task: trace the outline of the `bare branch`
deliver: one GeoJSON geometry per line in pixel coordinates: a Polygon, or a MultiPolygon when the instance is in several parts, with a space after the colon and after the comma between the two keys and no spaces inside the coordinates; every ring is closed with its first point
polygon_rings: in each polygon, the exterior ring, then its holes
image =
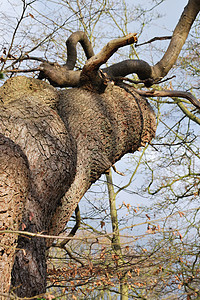
{"type": "Polygon", "coordinates": [[[111,66],[107,68],[102,69],[102,71],[108,74],[111,78],[115,78],[121,76],[123,77],[129,74],[136,73],[141,80],[147,79],[151,77],[151,66],[146,62],[142,60],[134,60],[128,59],[130,60],[125,60],[121,62],[114,64],[111,66]]]}
{"type": "Polygon", "coordinates": [[[144,45],[151,43],[155,41],[162,40],[167,40],[172,38],[172,36],[164,36],[162,37],[155,37],[151,39],[148,41],[138,44],[135,45],[135,47],[143,46],[144,45]]]}
{"type": "Polygon", "coordinates": [[[124,173],[117,170],[114,164],[112,167],[114,171],[115,172],[120,175],[122,176],[126,176],[125,175],[124,173]]]}
{"type": "Polygon", "coordinates": [[[42,64],[41,64],[39,68],[41,72],[40,73],[38,77],[38,79],[42,79],[46,78],[49,80],[50,84],[56,87],[75,87],[79,85],[81,71],[77,71],[69,70],[64,66],[61,66],[57,64],[50,64],[46,62],[42,64]]]}
{"type": "Polygon", "coordinates": [[[199,125],[200,125],[200,118],[199,118],[186,108],[186,106],[181,102],[183,101],[176,101],[176,103],[185,115],[193,121],[199,125]]]}
{"type": "Polygon", "coordinates": [[[77,71],[72,71],[74,68],[77,58],[77,53],[76,46],[79,41],[81,44],[86,55],[87,59],[88,59],[94,55],[94,54],[91,43],[85,33],[81,31],[77,31],[77,32],[71,34],[69,38],[68,38],[66,42],[67,50],[67,61],[65,65],[61,66],[57,64],[52,64],[45,62],[40,66],[40,71],[41,71],[38,78],[40,79],[47,78],[49,81],[53,86],[64,87],[70,87],[68,86],[74,87],[78,85],[79,84],[80,76],[81,72],[77,71]]]}
{"type": "Polygon", "coordinates": [[[164,90],[160,91],[156,90],[146,91],[142,90],[134,89],[137,93],[143,96],[148,97],[169,97],[173,98],[174,97],[184,98],[190,101],[196,108],[200,109],[200,101],[195,98],[191,93],[187,92],[172,90],[164,90]]]}
{"type": "Polygon", "coordinates": [[[84,32],[80,31],[78,31],[76,32],[71,34],[71,36],[67,39],[66,43],[67,49],[67,61],[65,67],[66,65],[67,69],[72,70],[74,69],[77,58],[77,53],[76,46],[78,42],[80,43],[86,55],[87,59],[88,59],[95,55],[94,54],[92,46],[87,36],[84,32]]]}
{"type": "Polygon", "coordinates": [[[37,72],[41,70],[39,66],[38,68],[26,69],[17,69],[5,70],[1,73],[26,73],[37,72]]]}
{"type": "Polygon", "coordinates": [[[82,70],[80,80],[82,85],[87,84],[90,82],[92,83],[93,87],[95,87],[95,85],[98,90],[102,90],[105,88],[106,84],[106,76],[101,72],[97,72],[99,71],[99,67],[107,61],[119,48],[136,42],[137,40],[136,33],[132,33],[124,37],[115,39],[111,41],[96,55],[92,57],[87,61],[82,70]]]}
{"type": "Polygon", "coordinates": [[[70,241],[70,237],[73,237],[76,233],[79,227],[80,227],[81,219],[79,207],[79,206],[78,204],[75,210],[75,214],[76,220],[75,226],[72,229],[68,235],[66,239],[64,239],[60,244],[59,242],[58,247],[62,247],[61,248],[65,247],[66,244],[70,241]]]}
{"type": "Polygon", "coordinates": [[[166,76],[169,71],[175,63],[182,48],[186,40],[189,33],[191,27],[196,17],[200,10],[200,1],[198,0],[189,0],[187,6],[185,7],[183,12],[173,33],[173,35],[170,43],[167,50],[162,58],[157,64],[152,67],[152,79],[156,80],[165,76],[166,76]]]}
{"type": "MultiPolygon", "coordinates": [[[[84,32],[79,32],[72,34],[66,43],[68,48],[68,57],[67,62],[64,66],[52,65],[45,63],[41,65],[42,71],[39,76],[39,79],[48,78],[52,85],[61,87],[83,85],[87,83],[93,84],[93,86],[100,90],[105,89],[106,83],[106,76],[99,71],[100,66],[106,62],[119,48],[137,42],[136,34],[130,34],[124,37],[112,40],[96,55],[94,55],[91,45],[84,32]],[[75,65],[77,56],[76,47],[77,42],[80,42],[87,56],[88,60],[84,66],[82,72],[69,73],[70,69],[72,71],[75,65]]],[[[152,67],[149,64],[142,60],[126,60],[103,69],[102,71],[108,75],[111,79],[115,79],[117,77],[123,77],[129,74],[136,73],[141,80],[145,80],[145,85],[148,87],[157,82],[167,74],[174,64],[184,44],[193,23],[200,9],[200,0],[189,0],[174,31],[168,48],[162,59],[157,64],[152,67]]],[[[194,99],[190,97],[191,100],[195,106],[199,108],[198,103],[194,99]]]]}
{"type": "Polygon", "coordinates": [[[23,3],[23,7],[21,15],[14,30],[11,41],[7,54],[7,55],[2,65],[1,70],[1,71],[3,70],[7,60],[9,58],[11,50],[12,49],[15,38],[20,25],[24,18],[25,13],[27,8],[29,4],[26,4],[24,0],[23,3]]]}
{"type": "MultiPolygon", "coordinates": [[[[69,59],[65,65],[61,66],[57,64],[50,64],[46,62],[40,66],[41,71],[38,78],[40,79],[47,78],[53,86],[65,87],[70,86],[74,87],[81,83],[82,85],[86,80],[88,83],[88,76],[92,79],[91,82],[98,82],[96,86],[100,86],[104,79],[104,75],[100,76],[97,72],[100,66],[104,63],[116,52],[118,48],[128,45],[137,41],[136,33],[120,38],[111,41],[96,55],[91,57],[86,63],[82,71],[83,72],[70,70],[74,67],[76,57],[76,53],[69,58],[69,59]]],[[[90,43],[83,32],[78,32],[78,34],[72,34],[67,42],[68,48],[68,52],[75,50],[77,42],[80,41],[82,45],[87,57],[91,56],[93,53],[93,51],[90,43]],[[72,46],[69,45],[72,43],[72,46]]],[[[133,68],[133,65],[139,69],[140,62],[146,65],[144,66],[149,66],[146,62],[140,61],[134,61],[131,63],[130,61],[130,68],[133,68]]],[[[116,67],[111,67],[104,70],[105,71],[115,73],[116,67]]],[[[126,64],[126,63],[121,62],[122,70],[126,64]]],[[[128,74],[133,70],[129,69],[128,74]]],[[[140,73],[142,74],[142,70],[140,73]]]]}
{"type": "Polygon", "coordinates": [[[96,70],[98,70],[100,66],[106,62],[120,47],[125,47],[123,46],[129,45],[133,43],[136,43],[137,41],[136,33],[131,33],[124,37],[115,39],[109,42],[99,53],[88,60],[85,65],[82,72],[83,74],[86,73],[96,70]]]}

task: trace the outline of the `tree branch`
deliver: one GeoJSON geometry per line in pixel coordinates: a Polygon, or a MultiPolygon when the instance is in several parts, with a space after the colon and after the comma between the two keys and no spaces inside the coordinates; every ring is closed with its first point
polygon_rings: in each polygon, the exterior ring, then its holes
{"type": "Polygon", "coordinates": [[[162,40],[167,40],[172,38],[172,36],[165,36],[161,37],[155,37],[145,42],[138,44],[135,45],[135,47],[137,47],[145,45],[151,43],[155,41],[162,40]]]}
{"type": "Polygon", "coordinates": [[[77,53],[76,46],[79,41],[81,44],[88,60],[94,54],[91,43],[85,33],[81,31],[76,31],[78,32],[72,33],[66,42],[67,50],[67,61],[65,65],[61,66],[57,64],[52,64],[45,62],[40,65],[40,73],[37,79],[42,79],[47,78],[52,85],[58,87],[76,87],[79,83],[80,75],[80,71],[71,71],[74,69],[77,58],[77,53]]]}
{"type": "Polygon", "coordinates": [[[1,73],[26,73],[37,72],[41,70],[39,66],[38,68],[26,69],[17,69],[5,70],[1,73]]]}
{"type": "MultiPolygon", "coordinates": [[[[67,41],[68,53],[70,52],[69,56],[70,56],[65,65],[61,66],[57,64],[51,64],[44,62],[40,67],[41,71],[38,78],[40,79],[47,78],[53,86],[66,87],[70,86],[74,87],[89,81],[88,80],[88,76],[91,82],[100,86],[104,79],[104,75],[103,77],[97,72],[100,66],[104,63],[121,47],[128,45],[137,41],[136,33],[130,34],[124,37],[112,40],[96,55],[89,58],[93,53],[91,45],[85,34],[85,33],[79,31],[77,34],[75,33],[71,35],[67,41]],[[82,71],[73,71],[77,55],[75,50],[77,42],[80,42],[84,50],[86,55],[89,59],[84,66],[82,71]],[[71,51],[75,51],[75,54],[71,53],[71,51]]],[[[140,64],[144,65],[150,69],[149,65],[143,61],[134,61],[128,64],[129,65],[128,74],[134,70],[132,69],[137,69],[140,75],[146,77],[150,77],[139,67],[140,64]],[[145,76],[142,74],[146,74],[145,76]]],[[[115,75],[118,66],[112,66],[112,67],[104,69],[108,72],[115,75]]],[[[121,69],[125,71],[126,61],[121,63],[121,69]]]]}
{"type": "Polygon", "coordinates": [[[42,79],[47,78],[52,86],[59,87],[75,87],[79,85],[81,71],[77,71],[69,70],[64,66],[61,66],[55,63],[56,64],[50,64],[46,62],[44,63],[42,63],[39,68],[41,72],[40,73],[38,77],[38,79],[42,79]]]}
{"type": "Polygon", "coordinates": [[[107,73],[109,77],[115,78],[120,76],[124,77],[129,74],[136,73],[141,80],[147,79],[151,77],[151,66],[146,62],[142,60],[133,60],[129,59],[115,64],[106,68],[102,69],[103,72],[107,73]]]}
{"type": "MultiPolygon", "coordinates": [[[[131,33],[123,37],[112,40],[105,46],[103,48],[98,54],[92,57],[87,61],[82,70],[80,80],[82,85],[86,83],[90,82],[94,85],[95,85],[100,89],[104,86],[105,80],[104,74],[102,77],[102,74],[97,71],[99,71],[99,67],[107,61],[119,48],[136,42],[137,40],[136,33],[131,33]]],[[[109,69],[106,70],[109,71],[109,69]]],[[[110,69],[112,72],[111,68],[110,69]]]]}
{"type": "Polygon", "coordinates": [[[152,67],[152,79],[157,80],[166,76],[169,71],[175,63],[184,44],[186,40],[189,33],[191,27],[196,17],[200,10],[200,1],[198,0],[189,0],[183,12],[173,33],[172,38],[169,45],[167,50],[162,58],[157,64],[152,67]]]}
{"type": "Polygon", "coordinates": [[[130,33],[124,37],[115,39],[107,43],[107,45],[103,47],[103,48],[99,53],[88,60],[85,65],[82,71],[82,74],[94,71],[94,70],[98,70],[100,66],[106,62],[120,47],[125,47],[123,46],[129,45],[133,43],[136,43],[137,41],[136,33],[130,33]]]}
{"type": "Polygon", "coordinates": [[[172,91],[166,90],[159,91],[155,90],[147,91],[142,90],[134,89],[137,93],[143,96],[148,97],[172,97],[170,98],[176,97],[188,99],[196,108],[200,109],[200,101],[195,98],[190,92],[186,92],[173,90],[172,91]]]}
{"type": "MultiPolygon", "coordinates": [[[[74,87],[80,84],[83,85],[89,83],[100,90],[106,87],[105,76],[101,73],[99,71],[100,66],[106,62],[119,48],[137,42],[136,34],[130,34],[124,37],[112,40],[95,56],[91,45],[85,33],[78,31],[70,36],[66,43],[68,56],[66,64],[62,66],[43,63],[41,66],[42,71],[40,72],[39,79],[47,78],[53,86],[65,87],[70,86],[74,87]],[[84,66],[82,72],[77,71],[73,73],[71,73],[75,65],[77,57],[76,46],[78,42],[80,42],[86,55],[88,60],[84,66]]],[[[148,87],[150,86],[155,82],[157,82],[166,75],[175,63],[189,33],[191,27],[200,9],[200,0],[189,0],[187,5],[184,10],[174,31],[168,48],[163,57],[157,64],[151,67],[148,63],[142,60],[127,60],[113,65],[102,70],[104,72],[112,79],[120,76],[122,77],[135,72],[141,80],[146,80],[144,84],[148,87]]],[[[171,37],[165,37],[161,38],[155,38],[149,41],[157,39],[169,38],[171,37]]],[[[199,109],[198,103],[194,100],[195,103],[199,109]]]]}
{"type": "Polygon", "coordinates": [[[65,238],[62,242],[58,244],[58,247],[64,248],[63,247],[71,240],[69,239],[75,235],[77,231],[80,226],[81,220],[79,205],[78,204],[75,210],[75,214],[76,220],[75,226],[72,229],[67,237],[68,238],[65,238]]]}
{"type": "Polygon", "coordinates": [[[88,59],[95,55],[94,54],[92,46],[87,36],[84,32],[80,31],[78,31],[76,32],[71,34],[71,36],[67,39],[66,43],[67,49],[67,60],[66,65],[65,65],[68,70],[73,70],[75,66],[77,58],[77,53],[76,46],[78,42],[80,43],[84,51],[87,58],[88,59]]]}

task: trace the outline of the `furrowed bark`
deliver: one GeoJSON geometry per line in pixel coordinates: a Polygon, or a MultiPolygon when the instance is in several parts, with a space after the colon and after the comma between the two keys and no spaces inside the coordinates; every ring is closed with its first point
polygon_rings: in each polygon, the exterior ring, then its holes
{"type": "MultiPolygon", "coordinates": [[[[0,135],[0,229],[9,229],[14,230],[18,229],[21,222],[22,216],[30,187],[30,173],[27,159],[20,147],[8,138],[1,134],[0,135]]],[[[10,289],[11,273],[14,261],[14,256],[17,245],[17,235],[13,234],[4,234],[0,232],[0,276],[1,280],[0,289],[0,293],[8,293],[10,289]]]]}
{"type": "MultiPolygon", "coordinates": [[[[155,116],[146,99],[141,96],[131,87],[125,84],[115,85],[115,78],[134,72],[149,85],[160,78],[165,76],[174,64],[179,54],[194,20],[200,9],[200,0],[190,0],[187,5],[178,23],[169,46],[163,58],[155,66],[151,67],[144,61],[127,61],[99,70],[100,66],[106,62],[120,47],[136,42],[136,35],[132,34],[109,42],[98,54],[94,55],[91,45],[82,32],[73,35],[67,43],[68,59],[65,65],[42,63],[39,79],[47,78],[52,85],[62,87],[71,86],[76,88],[60,91],[45,83],[38,80],[23,77],[11,78],[0,89],[0,150],[0,166],[1,164],[0,191],[3,196],[3,208],[0,212],[0,224],[3,228],[27,230],[31,232],[40,232],[58,234],[65,228],[66,224],[78,203],[90,186],[107,170],[126,153],[132,153],[149,141],[154,137],[156,126],[155,116]],[[76,60],[76,42],[80,42],[88,59],[82,71],[73,71],[76,60]],[[69,55],[72,50],[72,56],[69,55]]],[[[5,278],[3,292],[8,292],[10,281],[10,271],[12,267],[12,285],[19,297],[32,296],[45,292],[46,276],[45,240],[41,238],[20,236],[17,243],[16,236],[9,233],[4,233],[0,250],[0,275],[5,278]],[[4,265],[7,270],[3,275],[4,265]],[[14,263],[14,253],[17,248],[14,263]]],[[[192,98],[193,104],[199,104],[192,98]]]]}
{"type": "MultiPolygon", "coordinates": [[[[5,217],[9,213],[10,207],[10,203],[14,201],[11,215],[15,230],[19,229],[34,232],[46,232],[48,228],[51,217],[64,194],[72,182],[75,174],[76,162],[76,145],[66,126],[55,111],[50,106],[55,107],[59,98],[56,90],[48,84],[41,82],[41,81],[24,77],[15,77],[7,81],[0,89],[0,132],[3,132],[5,137],[20,147],[19,156],[21,151],[28,163],[28,170],[24,171],[22,163],[13,161],[3,157],[1,152],[1,165],[5,164],[5,172],[2,166],[3,173],[0,179],[2,181],[0,185],[6,202],[5,214],[1,214],[2,222],[8,228],[13,228],[12,223],[5,223],[5,217]],[[22,197],[20,205],[25,207],[18,214],[17,203],[22,197]],[[28,184],[23,183],[29,170],[28,184]],[[6,185],[8,190],[7,195],[5,191],[6,185]]],[[[46,247],[44,239],[19,236],[18,243],[12,273],[12,288],[19,297],[32,296],[44,292],[46,288],[46,264],[45,255],[46,247]]],[[[2,266],[6,265],[6,242],[2,251],[2,266]]],[[[13,258],[14,252],[10,250],[12,254],[10,256],[10,266],[14,262],[13,258]]],[[[13,236],[13,249],[16,248],[15,241],[17,236],[13,236]]],[[[5,234],[5,240],[12,234],[5,234]]],[[[4,151],[11,151],[9,147],[4,151]]]]}
{"type": "MultiPolygon", "coordinates": [[[[147,100],[138,95],[132,88],[124,85],[116,86],[111,82],[107,83],[104,93],[99,93],[94,89],[88,89],[86,85],[82,87],[60,91],[41,81],[24,77],[16,77],[8,80],[0,89],[1,102],[0,107],[0,129],[6,138],[19,146],[28,163],[27,171],[16,168],[17,172],[14,177],[21,172],[26,180],[26,171],[29,175],[27,186],[24,184],[23,196],[27,195],[26,199],[21,202],[25,204],[19,218],[13,213],[12,220],[18,225],[13,229],[22,231],[52,233],[58,234],[62,231],[81,198],[88,189],[103,173],[126,153],[135,151],[142,145],[151,140],[155,133],[155,116],[147,100]]],[[[13,264],[12,276],[12,287],[19,297],[32,296],[45,292],[46,278],[45,239],[37,237],[19,236],[14,265],[13,263],[15,246],[11,256],[12,261],[6,269],[10,270],[13,264]]],[[[6,283],[8,288],[10,278],[6,278],[6,283]]],[[[16,244],[16,235],[12,243],[16,244]]],[[[18,190],[17,181],[13,181],[16,186],[18,190]]],[[[13,161],[12,167],[16,165],[13,161]]],[[[9,236],[8,232],[5,236],[9,236]]]]}
{"type": "Polygon", "coordinates": [[[49,230],[50,234],[59,234],[64,228],[71,215],[75,209],[77,204],[91,185],[95,181],[118,160],[127,152],[134,152],[142,145],[151,140],[155,133],[156,126],[154,113],[146,100],[140,96],[130,87],[122,85],[122,87],[114,86],[110,82],[104,92],[99,94],[91,90],[87,90],[85,87],[77,89],[73,89],[62,91],[58,108],[59,114],[63,120],[69,121],[70,130],[77,142],[77,166],[75,179],[62,201],[62,205],[58,207],[49,230]]]}

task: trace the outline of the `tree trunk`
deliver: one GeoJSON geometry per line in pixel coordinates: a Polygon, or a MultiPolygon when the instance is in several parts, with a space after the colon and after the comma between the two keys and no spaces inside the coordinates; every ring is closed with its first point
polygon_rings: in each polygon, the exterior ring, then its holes
{"type": "MultiPolygon", "coordinates": [[[[20,201],[21,207],[19,212],[12,211],[11,222],[5,228],[26,230],[30,232],[46,232],[58,234],[65,228],[66,224],[81,198],[91,185],[109,168],[126,153],[135,151],[142,145],[151,140],[155,133],[155,116],[146,99],[141,97],[126,85],[118,86],[108,83],[105,91],[101,93],[88,86],[61,91],[57,91],[49,85],[38,80],[19,77],[8,80],[0,90],[0,96],[2,100],[0,107],[0,129],[13,146],[5,145],[5,153],[19,149],[18,159],[20,163],[9,160],[7,168],[13,168],[13,173],[5,170],[1,177],[1,188],[3,193],[5,184],[11,187],[9,194],[4,196],[6,200],[5,214],[0,214],[1,222],[6,224],[5,217],[9,212],[11,195],[15,190],[20,192],[15,202],[20,201]],[[21,175],[20,184],[17,183],[21,175]]],[[[46,268],[45,253],[46,247],[44,239],[19,236],[18,243],[12,274],[12,285],[16,294],[21,297],[30,297],[45,292],[46,284],[46,268]]],[[[6,262],[7,256],[3,255],[6,251],[3,243],[1,254],[1,278],[5,270],[9,276],[13,261],[16,244],[16,235],[12,239],[15,246],[9,257],[9,263],[6,262]]],[[[4,291],[8,291],[10,277],[6,279],[4,291]]],[[[1,151],[1,165],[7,157],[1,151]]]]}
{"type": "Polygon", "coordinates": [[[63,231],[67,222],[74,211],[77,204],[91,185],[94,182],[107,170],[126,153],[134,153],[141,145],[143,146],[154,137],[156,128],[155,117],[154,112],[145,98],[139,96],[132,88],[125,85],[119,87],[110,83],[102,94],[83,88],[76,88],[62,91],[60,97],[58,112],[64,122],[68,122],[70,131],[77,143],[77,164],[75,180],[74,181],[62,200],[62,205],[58,207],[52,221],[50,228],[50,233],[56,235],[63,231]]]}
{"type": "MultiPolygon", "coordinates": [[[[1,195],[3,195],[3,210],[0,216],[0,221],[3,227],[16,230],[20,228],[31,232],[46,232],[52,215],[59,204],[60,200],[72,182],[75,174],[76,162],[76,145],[66,126],[55,111],[49,105],[54,106],[58,98],[57,91],[49,85],[38,80],[30,79],[23,77],[9,79],[0,90],[1,103],[0,108],[0,130],[12,144],[7,142],[2,145],[4,151],[0,151],[1,157],[1,175],[0,180],[1,195]],[[19,152],[17,158],[13,155],[19,152]],[[19,224],[22,219],[22,222],[19,228],[19,224]],[[28,172],[29,177],[25,176],[28,172]],[[27,165],[25,170],[25,161],[27,165]],[[6,218],[9,216],[10,220],[6,218]]],[[[18,245],[12,273],[12,284],[15,292],[21,297],[32,296],[45,292],[46,286],[46,269],[45,252],[46,248],[44,239],[26,237],[21,236],[18,241],[18,245]]],[[[9,248],[13,243],[14,246],[11,252],[5,255],[7,249],[5,241],[12,235],[5,234],[1,251],[0,274],[1,278],[4,278],[4,274],[10,274],[10,269],[13,263],[16,237],[14,234],[9,244],[9,248]],[[7,259],[9,254],[9,263],[7,259]]],[[[10,278],[6,277],[3,292],[8,292],[10,278]]]]}
{"type": "MultiPolygon", "coordinates": [[[[24,205],[28,195],[29,185],[29,171],[27,159],[19,147],[12,142],[11,140],[0,134],[0,228],[17,230],[21,221],[24,205]]],[[[0,276],[1,280],[0,289],[0,294],[9,292],[11,277],[11,273],[14,257],[15,250],[17,245],[17,235],[13,234],[1,234],[0,239],[0,276]]]]}

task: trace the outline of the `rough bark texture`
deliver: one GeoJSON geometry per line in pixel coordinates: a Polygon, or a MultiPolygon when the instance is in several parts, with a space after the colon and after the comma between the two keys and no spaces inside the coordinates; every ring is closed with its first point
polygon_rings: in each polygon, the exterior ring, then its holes
{"type": "MultiPolygon", "coordinates": [[[[28,163],[29,179],[28,181],[29,189],[24,187],[22,195],[28,195],[23,201],[24,205],[21,228],[31,232],[46,231],[48,227],[51,217],[59,203],[60,200],[72,182],[75,174],[76,162],[76,145],[67,127],[53,109],[49,107],[49,103],[54,106],[59,98],[56,90],[49,85],[33,79],[29,79],[25,77],[18,77],[7,81],[0,91],[1,102],[0,109],[0,132],[4,133],[5,137],[11,139],[21,150],[28,163]]],[[[45,254],[45,243],[43,239],[19,237],[18,246],[12,277],[12,283],[15,288],[15,292],[20,296],[31,296],[45,291],[46,279],[45,254]]],[[[4,203],[4,211],[9,210],[12,192],[7,193],[7,185],[4,177],[9,173],[10,164],[6,165],[0,180],[1,194],[5,195],[3,199],[4,203]]],[[[13,229],[17,229],[15,212],[12,212],[13,219],[6,226],[6,228],[13,229]]],[[[16,181],[16,190],[21,189],[17,181],[17,173],[14,173],[10,180],[16,181]]],[[[5,256],[5,252],[1,252],[0,260],[2,265],[9,258],[5,256]]],[[[8,148],[6,161],[11,161],[13,155],[8,148]]],[[[26,173],[21,171],[21,182],[26,180],[26,173]]],[[[19,167],[16,163],[11,164],[14,170],[19,167]]],[[[7,286],[4,287],[3,292],[8,292],[7,286]]],[[[1,215],[1,222],[4,222],[4,215],[1,215]]],[[[1,152],[2,165],[5,158],[4,159],[1,152]]],[[[4,273],[0,273],[1,278],[4,273]]],[[[20,200],[13,200],[16,202],[20,200]]]]}
{"type": "Polygon", "coordinates": [[[77,142],[77,169],[75,179],[62,201],[62,206],[58,207],[55,215],[53,219],[50,232],[55,234],[59,234],[63,230],[66,223],[75,209],[77,203],[91,185],[94,182],[108,169],[125,154],[134,152],[142,145],[151,140],[155,133],[156,126],[155,123],[155,116],[151,108],[146,99],[140,96],[131,89],[132,88],[123,84],[121,88],[110,83],[103,93],[98,93],[84,89],[73,89],[62,92],[58,109],[60,115],[64,122],[68,122],[72,133],[77,142]]]}
{"type": "MultiPolygon", "coordinates": [[[[0,220],[5,228],[26,230],[32,232],[53,232],[58,233],[62,231],[78,203],[91,184],[99,178],[113,163],[121,158],[126,153],[135,151],[142,145],[151,140],[155,133],[155,116],[146,99],[141,97],[128,86],[115,86],[112,82],[108,83],[104,92],[100,93],[86,86],[62,91],[57,91],[51,86],[38,80],[24,77],[9,79],[0,89],[0,131],[4,134],[2,138],[0,162],[5,167],[1,169],[0,186],[4,202],[3,211],[0,215],[0,220]],[[11,200],[14,201],[12,213],[10,220],[5,224],[5,215],[9,214],[11,200]],[[17,195],[13,198],[13,193],[17,195]]],[[[18,243],[12,274],[12,287],[18,296],[33,296],[40,293],[45,292],[46,278],[45,243],[44,239],[19,236],[18,243]]],[[[7,278],[2,291],[8,292],[10,277],[10,271],[13,263],[14,253],[16,246],[16,236],[5,234],[3,238],[11,237],[9,243],[9,253],[6,252],[5,240],[1,243],[0,262],[1,268],[1,278],[6,269],[7,278]]]]}
{"type": "MultiPolygon", "coordinates": [[[[30,177],[28,163],[26,158],[19,146],[18,146],[12,141],[0,133],[0,228],[4,229],[11,228],[14,230],[18,229],[21,222],[23,209],[28,196],[29,188],[29,179],[30,177]]],[[[14,257],[15,250],[17,245],[17,236],[13,234],[4,234],[0,236],[0,276],[1,280],[0,289],[0,293],[8,292],[9,290],[11,278],[11,273],[14,257]]]]}

